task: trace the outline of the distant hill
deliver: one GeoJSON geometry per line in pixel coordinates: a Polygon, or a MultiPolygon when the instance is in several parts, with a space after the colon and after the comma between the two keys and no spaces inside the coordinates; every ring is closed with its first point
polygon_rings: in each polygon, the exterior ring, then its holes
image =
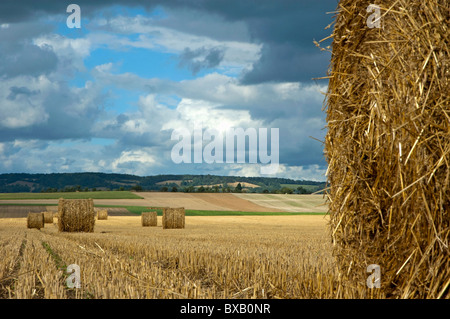
{"type": "Polygon", "coordinates": [[[283,190],[283,192],[292,191],[307,191],[308,193],[325,188],[325,183],[305,180],[295,180],[283,178],[253,177],[202,175],[170,175],[140,176],[124,174],[94,173],[87,172],[85,173],[68,173],[34,174],[18,173],[0,174],[0,193],[31,192],[83,191],[110,190],[155,191],[213,192],[233,192],[238,188],[244,192],[273,192],[283,190]]]}

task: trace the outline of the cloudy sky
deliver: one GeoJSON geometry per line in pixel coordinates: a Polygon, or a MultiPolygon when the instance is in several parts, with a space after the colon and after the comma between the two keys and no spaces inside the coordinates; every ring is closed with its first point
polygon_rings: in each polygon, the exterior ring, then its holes
{"type": "Polygon", "coordinates": [[[332,29],[324,29],[332,22],[337,0],[122,0],[109,1],[1,0],[0,6],[0,173],[107,172],[134,174],[143,176],[161,174],[202,174],[286,177],[296,179],[325,180],[326,162],[323,155],[323,144],[319,142],[325,135],[326,116],[322,109],[327,80],[313,80],[326,75],[331,54],[317,48],[313,43],[328,36],[332,29]],[[251,128],[279,128],[279,169],[275,175],[261,175],[260,163],[208,163],[174,164],[170,153],[177,141],[171,139],[173,130],[181,128],[192,131],[199,122],[204,129],[251,128]],[[81,7],[81,28],[68,28],[66,7],[73,2],[81,7]]]}

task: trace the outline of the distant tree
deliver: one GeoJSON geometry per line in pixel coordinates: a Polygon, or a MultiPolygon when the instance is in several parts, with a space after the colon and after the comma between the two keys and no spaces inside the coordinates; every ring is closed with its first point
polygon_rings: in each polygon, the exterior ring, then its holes
{"type": "Polygon", "coordinates": [[[205,188],[202,186],[200,186],[197,190],[197,192],[203,193],[204,191],[205,193],[205,188]]]}
{"type": "Polygon", "coordinates": [[[293,192],[293,190],[291,188],[287,187],[283,187],[280,189],[280,193],[283,194],[292,194],[293,192]]]}
{"type": "Polygon", "coordinates": [[[238,193],[241,193],[242,191],[242,187],[241,183],[238,183],[237,186],[236,186],[234,191],[238,193]]]}
{"type": "Polygon", "coordinates": [[[119,189],[119,191],[124,191],[125,190],[123,186],[122,185],[119,189]]]}
{"type": "Polygon", "coordinates": [[[265,189],[261,192],[264,193],[269,193],[269,190],[265,189]]]}
{"type": "Polygon", "coordinates": [[[173,192],[177,192],[178,190],[176,186],[173,186],[171,191],[173,192]]]}
{"type": "Polygon", "coordinates": [[[298,188],[297,186],[296,193],[299,194],[307,194],[309,193],[304,187],[300,186],[298,188]]]}
{"type": "Polygon", "coordinates": [[[219,191],[219,187],[220,186],[216,185],[213,187],[213,191],[214,193],[218,193],[219,191]]]}
{"type": "Polygon", "coordinates": [[[194,186],[190,185],[192,186],[185,187],[183,188],[183,192],[188,193],[195,192],[195,190],[194,186]]]}
{"type": "Polygon", "coordinates": [[[130,190],[134,191],[139,192],[143,190],[143,189],[141,185],[136,185],[130,188],[132,189],[130,190]]]}
{"type": "Polygon", "coordinates": [[[160,191],[163,192],[167,192],[168,191],[168,187],[166,186],[164,186],[160,188],[160,191]]]}

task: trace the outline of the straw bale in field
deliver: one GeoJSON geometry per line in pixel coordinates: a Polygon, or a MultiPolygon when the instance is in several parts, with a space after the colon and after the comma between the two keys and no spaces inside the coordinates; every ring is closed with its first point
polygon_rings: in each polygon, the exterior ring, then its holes
{"type": "Polygon", "coordinates": [[[44,217],[43,213],[33,213],[29,212],[27,218],[27,228],[38,228],[36,229],[44,228],[45,221],[44,223],[44,217]]]}
{"type": "Polygon", "coordinates": [[[98,210],[97,217],[98,220],[107,220],[108,218],[108,212],[105,208],[104,210],[98,210]]]}
{"type": "Polygon", "coordinates": [[[147,226],[157,226],[157,213],[156,211],[152,211],[150,212],[142,212],[141,219],[142,226],[146,227],[147,226]]]}
{"type": "Polygon", "coordinates": [[[163,211],[163,215],[162,219],[163,229],[185,228],[185,211],[184,207],[180,207],[182,208],[164,208],[163,211]]]}
{"type": "Polygon", "coordinates": [[[91,199],[76,199],[70,200],[64,199],[60,199],[58,206],[59,211],[58,226],[59,231],[64,232],[93,232],[95,223],[95,214],[93,200],[91,199]]]}
{"type": "Polygon", "coordinates": [[[53,212],[44,212],[42,213],[44,218],[44,223],[53,223],[53,212]]]}
{"type": "Polygon", "coordinates": [[[325,141],[325,152],[328,162],[329,208],[332,239],[343,285],[365,288],[369,264],[379,265],[381,270],[381,289],[387,298],[450,298],[450,51],[450,13],[448,0],[417,1],[413,0],[383,1],[341,0],[334,25],[331,63],[326,104],[328,129],[325,141]],[[381,14],[380,27],[369,28],[368,21],[376,10],[366,11],[372,2],[379,6],[381,14]]]}

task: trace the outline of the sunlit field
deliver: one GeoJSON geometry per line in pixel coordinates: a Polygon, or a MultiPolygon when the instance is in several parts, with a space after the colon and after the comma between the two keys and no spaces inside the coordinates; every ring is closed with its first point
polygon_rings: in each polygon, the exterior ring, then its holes
{"type": "MultiPolygon", "coordinates": [[[[109,216],[107,220],[96,220],[94,233],[59,233],[56,224],[47,224],[40,230],[26,228],[26,218],[0,218],[0,286],[1,298],[236,298],[333,298],[350,296],[350,291],[342,292],[333,264],[330,239],[327,230],[327,215],[307,216],[186,216],[186,229],[163,229],[158,215],[158,227],[141,227],[140,216],[109,216]],[[79,265],[81,287],[68,290],[66,268],[71,264],[79,265]]],[[[366,288],[351,290],[351,296],[364,296],[366,288]]]]}

